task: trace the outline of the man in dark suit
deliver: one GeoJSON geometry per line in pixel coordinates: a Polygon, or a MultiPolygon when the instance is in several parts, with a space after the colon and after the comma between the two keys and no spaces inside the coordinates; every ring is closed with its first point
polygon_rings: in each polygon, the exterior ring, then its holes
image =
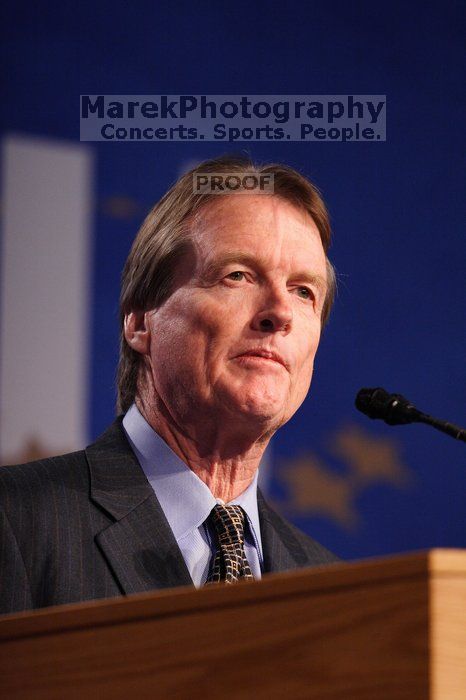
{"type": "Polygon", "coordinates": [[[283,519],[268,506],[257,486],[258,464],[271,437],[299,408],[311,384],[314,357],[334,295],[334,273],[326,255],[330,237],[328,216],[317,190],[299,173],[282,165],[256,167],[244,159],[226,158],[209,161],[183,176],[150,212],[136,238],[123,272],[121,303],[121,347],[118,382],[120,416],[96,442],[83,451],[0,470],[0,612],[8,612],[177,586],[261,578],[262,574],[331,562],[336,557],[283,519]],[[250,191],[219,197],[194,191],[193,178],[196,173],[251,173],[274,175],[274,194],[250,191]]]}

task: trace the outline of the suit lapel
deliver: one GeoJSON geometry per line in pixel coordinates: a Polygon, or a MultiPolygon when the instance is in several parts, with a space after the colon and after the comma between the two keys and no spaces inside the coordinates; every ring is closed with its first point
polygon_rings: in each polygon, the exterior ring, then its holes
{"type": "Polygon", "coordinates": [[[96,542],[124,593],[135,593],[153,589],[193,584],[192,580],[176,541],[154,492],[128,443],[119,417],[102,437],[86,449],[91,478],[91,499],[115,520],[96,536],[96,542]]]}
{"type": "Polygon", "coordinates": [[[314,561],[304,549],[293,532],[291,526],[275,511],[267,504],[260,490],[258,488],[258,505],[264,563],[264,573],[285,571],[321,563],[323,562],[316,556],[314,561]]]}
{"type": "Polygon", "coordinates": [[[264,573],[285,571],[296,567],[296,563],[292,555],[283,528],[278,520],[278,515],[268,506],[259,489],[258,491],[258,505],[264,563],[264,573]]]}

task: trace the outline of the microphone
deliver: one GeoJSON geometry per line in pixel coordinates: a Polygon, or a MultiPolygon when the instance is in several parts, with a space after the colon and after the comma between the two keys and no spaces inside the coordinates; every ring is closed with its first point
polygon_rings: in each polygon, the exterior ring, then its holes
{"type": "Polygon", "coordinates": [[[390,394],[382,388],[362,388],[358,393],[355,400],[355,407],[371,419],[381,419],[390,425],[398,425],[418,422],[427,424],[459,440],[466,442],[466,430],[449,422],[437,419],[420,411],[404,397],[399,394],[390,394]]]}

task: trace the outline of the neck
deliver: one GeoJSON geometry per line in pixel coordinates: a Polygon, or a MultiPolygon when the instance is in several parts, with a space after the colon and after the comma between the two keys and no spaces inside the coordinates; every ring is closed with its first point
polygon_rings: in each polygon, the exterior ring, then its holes
{"type": "Polygon", "coordinates": [[[187,423],[180,426],[159,401],[148,401],[141,395],[136,398],[137,408],[149,424],[168,445],[208,487],[214,496],[228,503],[246,490],[253,480],[270,437],[262,433],[253,437],[250,432],[236,430],[233,435],[230,430],[221,432],[217,427],[209,426],[207,421],[196,421],[196,425],[187,423]],[[201,429],[195,428],[200,425],[201,429]]]}

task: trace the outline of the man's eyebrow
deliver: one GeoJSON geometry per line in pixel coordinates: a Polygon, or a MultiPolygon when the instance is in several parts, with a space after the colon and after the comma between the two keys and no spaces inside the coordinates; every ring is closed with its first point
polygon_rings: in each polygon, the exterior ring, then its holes
{"type": "Polygon", "coordinates": [[[292,278],[301,282],[310,284],[316,286],[320,291],[325,292],[328,286],[326,280],[320,275],[311,273],[307,271],[303,271],[292,274],[292,278]]]}
{"type": "Polygon", "coordinates": [[[210,279],[214,277],[224,268],[231,264],[238,264],[253,268],[259,268],[260,266],[259,261],[252,255],[239,251],[232,251],[207,261],[206,262],[202,269],[202,277],[205,278],[210,279]]]}

